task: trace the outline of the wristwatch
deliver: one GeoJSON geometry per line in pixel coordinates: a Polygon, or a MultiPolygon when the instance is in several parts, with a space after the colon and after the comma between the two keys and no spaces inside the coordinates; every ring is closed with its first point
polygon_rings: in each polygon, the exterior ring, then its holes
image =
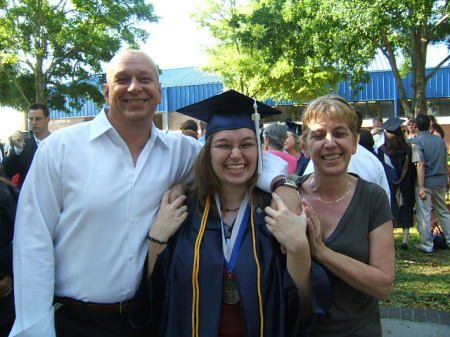
{"type": "Polygon", "coordinates": [[[291,187],[295,189],[297,189],[297,176],[293,175],[289,175],[291,176],[286,176],[280,179],[272,184],[272,192],[274,192],[278,187],[282,186],[286,186],[291,187]]]}

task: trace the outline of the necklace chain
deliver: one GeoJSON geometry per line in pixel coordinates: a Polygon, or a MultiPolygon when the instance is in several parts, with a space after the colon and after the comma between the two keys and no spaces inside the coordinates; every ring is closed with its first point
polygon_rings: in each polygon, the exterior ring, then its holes
{"type": "Polygon", "coordinates": [[[325,204],[331,204],[336,203],[341,201],[350,193],[352,189],[351,187],[351,183],[349,180],[348,184],[348,188],[347,190],[342,196],[335,200],[331,201],[326,201],[322,199],[321,199],[319,195],[317,195],[317,191],[314,191],[314,187],[313,190],[314,194],[316,194],[313,196],[321,202],[325,204]]]}
{"type": "Polygon", "coordinates": [[[224,208],[223,207],[222,212],[236,212],[238,211],[240,207],[233,209],[224,208]]]}

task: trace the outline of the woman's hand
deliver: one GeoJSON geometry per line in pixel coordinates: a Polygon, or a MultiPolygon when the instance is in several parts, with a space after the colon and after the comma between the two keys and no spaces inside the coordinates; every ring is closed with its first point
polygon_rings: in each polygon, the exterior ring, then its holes
{"type": "Polygon", "coordinates": [[[151,227],[149,235],[150,236],[161,241],[167,241],[178,229],[187,217],[188,213],[188,209],[184,202],[186,198],[186,195],[181,195],[175,198],[173,202],[170,202],[169,199],[171,194],[171,190],[164,193],[160,208],[155,221],[151,227]]]}
{"type": "Polygon", "coordinates": [[[268,230],[272,233],[280,244],[289,252],[296,252],[308,245],[308,242],[306,234],[306,214],[303,208],[299,216],[291,212],[286,206],[280,197],[274,192],[272,196],[275,203],[276,209],[270,206],[265,208],[266,215],[265,219],[268,230]]]}
{"type": "Polygon", "coordinates": [[[11,276],[7,275],[6,275],[1,278],[0,279],[0,298],[3,298],[11,294],[13,287],[13,282],[11,276]]]}
{"type": "Polygon", "coordinates": [[[304,207],[307,218],[307,234],[309,242],[311,254],[312,258],[317,258],[320,254],[326,250],[327,248],[323,241],[323,237],[320,222],[310,204],[304,199],[304,207]]]}
{"type": "Polygon", "coordinates": [[[188,185],[184,184],[175,184],[167,191],[169,194],[169,203],[171,203],[175,201],[175,199],[182,195],[183,195],[187,192],[188,188],[188,185]]]}

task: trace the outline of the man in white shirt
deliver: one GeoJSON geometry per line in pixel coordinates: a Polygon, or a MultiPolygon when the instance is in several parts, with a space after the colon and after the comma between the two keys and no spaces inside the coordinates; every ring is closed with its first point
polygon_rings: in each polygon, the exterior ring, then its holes
{"type": "MultiPolygon", "coordinates": [[[[157,212],[163,193],[176,183],[191,182],[192,167],[201,146],[194,138],[165,134],[153,125],[153,118],[162,94],[156,65],[144,52],[129,50],[117,54],[108,65],[104,94],[109,107],[108,112],[102,111],[93,121],[58,130],[40,145],[22,190],[19,202],[14,239],[14,281],[16,308],[16,319],[10,336],[51,337],[56,335],[66,337],[141,336],[130,328],[127,315],[128,306],[140,282],[147,250],[146,236],[157,212]],[[54,315],[53,301],[57,310],[54,315]]],[[[268,173],[260,186],[270,190],[271,179],[282,172],[275,167],[276,173],[268,173]]],[[[280,163],[274,155],[270,160],[280,163]]]]}

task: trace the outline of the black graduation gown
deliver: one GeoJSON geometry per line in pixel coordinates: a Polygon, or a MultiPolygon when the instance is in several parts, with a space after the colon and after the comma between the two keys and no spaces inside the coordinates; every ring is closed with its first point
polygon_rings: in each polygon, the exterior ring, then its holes
{"type": "MultiPolygon", "coordinates": [[[[131,320],[134,325],[148,324],[151,336],[169,336],[174,337],[191,336],[192,290],[192,271],[194,247],[201,221],[201,212],[196,211],[196,205],[189,204],[190,215],[174,237],[170,241],[166,250],[158,257],[152,276],[147,284],[143,283],[135,298],[131,312],[131,320]]],[[[261,277],[264,317],[264,336],[299,336],[308,335],[311,324],[305,325],[300,324],[300,313],[298,292],[286,269],[286,258],[280,251],[279,244],[266,228],[264,220],[264,213],[260,210],[256,212],[255,221],[258,254],[261,267],[261,277]]],[[[201,247],[199,275],[200,299],[200,337],[218,336],[221,314],[224,260],[222,248],[221,225],[220,220],[211,210],[201,247]]],[[[241,310],[248,337],[259,336],[259,315],[257,289],[257,274],[252,245],[252,234],[249,220],[243,240],[235,269],[239,287],[241,310]]],[[[313,313],[323,315],[331,299],[331,291],[328,277],[324,269],[315,263],[313,269],[313,313]]]]}
{"type": "MultiPolygon", "coordinates": [[[[13,239],[15,215],[16,211],[18,196],[18,190],[14,187],[0,181],[0,280],[7,275],[12,277],[13,273],[12,266],[13,252],[12,243],[13,239]]],[[[13,291],[7,296],[0,299],[0,332],[6,327],[10,328],[15,317],[13,291]]]]}
{"type": "Polygon", "coordinates": [[[391,158],[394,168],[386,164],[384,156],[387,155],[386,145],[382,145],[378,150],[378,156],[382,163],[383,164],[390,187],[391,195],[391,210],[394,217],[394,227],[409,228],[414,226],[413,211],[415,203],[415,191],[416,169],[411,159],[412,155],[411,145],[409,143],[407,150],[400,151],[396,154],[395,158],[391,158]],[[399,195],[401,195],[401,204],[399,204],[399,195]],[[405,165],[407,167],[403,173],[405,165]]]}

